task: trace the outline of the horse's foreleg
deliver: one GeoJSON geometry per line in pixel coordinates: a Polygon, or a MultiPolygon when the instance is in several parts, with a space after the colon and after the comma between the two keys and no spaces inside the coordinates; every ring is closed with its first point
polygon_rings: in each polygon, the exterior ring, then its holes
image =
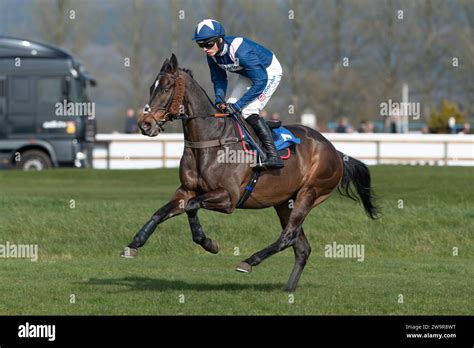
{"type": "Polygon", "coordinates": [[[194,197],[194,193],[181,188],[179,188],[172,199],[165,205],[156,211],[149,220],[139,231],[134,237],[131,243],[123,251],[121,256],[129,258],[136,256],[138,248],[143,246],[159,224],[172,217],[182,214],[185,210],[185,208],[190,198],[194,197]]]}
{"type": "Polygon", "coordinates": [[[187,212],[189,224],[191,229],[193,241],[198,244],[202,246],[203,249],[214,254],[218,253],[219,249],[219,245],[218,245],[217,241],[207,238],[203,230],[197,215],[197,210],[191,212],[187,212]]]}
{"type": "Polygon", "coordinates": [[[198,209],[202,208],[224,212],[228,213],[232,211],[232,203],[228,191],[222,189],[218,189],[190,199],[185,209],[187,214],[194,242],[202,246],[207,251],[213,253],[217,253],[219,249],[219,246],[217,242],[206,237],[198,218],[197,213],[198,209]]]}

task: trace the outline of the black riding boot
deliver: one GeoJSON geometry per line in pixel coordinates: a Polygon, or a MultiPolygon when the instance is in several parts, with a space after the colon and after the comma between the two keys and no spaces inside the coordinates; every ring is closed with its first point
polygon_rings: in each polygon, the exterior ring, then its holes
{"type": "Polygon", "coordinates": [[[268,155],[266,160],[262,162],[262,166],[266,169],[278,169],[284,167],[284,162],[277,154],[272,137],[271,131],[263,118],[256,114],[252,114],[246,119],[247,123],[251,125],[256,134],[262,142],[264,148],[268,155]]]}

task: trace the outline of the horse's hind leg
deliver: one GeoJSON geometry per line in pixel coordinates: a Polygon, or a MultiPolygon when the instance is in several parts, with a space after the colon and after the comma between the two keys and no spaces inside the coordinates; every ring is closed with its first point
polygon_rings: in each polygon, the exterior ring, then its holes
{"type": "MultiPolygon", "coordinates": [[[[296,242],[293,246],[295,257],[295,264],[287,284],[285,290],[289,292],[293,292],[295,290],[300,278],[311,252],[311,248],[309,243],[305,235],[302,226],[297,233],[298,236],[296,242]]],[[[285,228],[288,223],[289,218],[291,213],[291,209],[289,208],[289,204],[285,203],[275,208],[279,217],[282,228],[285,228]]]]}
{"type": "MultiPolygon", "coordinates": [[[[316,200],[316,195],[313,189],[308,189],[299,191],[293,209],[287,208],[291,210],[288,220],[278,240],[267,247],[261,250],[242,262],[237,267],[237,271],[250,272],[252,267],[261,263],[262,261],[278,252],[283,250],[290,246],[295,246],[299,236],[302,231],[301,227],[305,218],[313,206],[316,200]]],[[[299,263],[295,268],[290,278],[295,280],[291,283],[296,283],[303,269],[299,263]]],[[[299,243],[297,248],[298,250],[298,256],[304,250],[304,244],[299,243]]],[[[281,221],[283,226],[285,218],[281,221]]]]}
{"type": "Polygon", "coordinates": [[[296,288],[300,278],[311,252],[311,248],[309,243],[305,235],[302,226],[299,232],[297,240],[293,248],[295,256],[295,264],[289,279],[286,286],[285,290],[289,292],[293,292],[296,288]]]}

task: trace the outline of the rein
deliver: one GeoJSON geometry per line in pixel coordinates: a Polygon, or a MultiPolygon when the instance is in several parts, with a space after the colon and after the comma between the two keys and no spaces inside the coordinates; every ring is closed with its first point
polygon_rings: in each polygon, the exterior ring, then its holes
{"type": "MultiPolygon", "coordinates": [[[[232,116],[227,113],[218,113],[202,116],[190,116],[181,112],[180,109],[183,104],[183,101],[185,93],[185,85],[184,78],[178,75],[175,81],[172,95],[164,107],[155,108],[159,111],[164,111],[164,118],[161,120],[156,119],[154,113],[152,116],[158,126],[162,130],[164,130],[164,126],[168,121],[181,120],[185,121],[197,118],[205,118],[209,117],[216,118],[224,118],[226,122],[224,126],[223,132],[225,131],[227,122],[227,117],[232,116]]],[[[222,136],[218,139],[204,141],[192,142],[185,139],[185,147],[200,149],[227,145],[236,143],[240,141],[240,138],[234,137],[222,138],[222,136]]],[[[151,112],[151,108],[147,103],[142,113],[147,114],[151,112]]]]}
{"type": "Polygon", "coordinates": [[[232,144],[238,143],[241,139],[237,137],[233,137],[223,138],[222,137],[225,131],[227,123],[227,117],[232,116],[229,114],[212,114],[204,116],[191,116],[183,114],[178,116],[174,119],[178,119],[187,120],[197,118],[205,118],[209,117],[216,118],[224,118],[225,122],[222,134],[220,138],[212,140],[192,142],[192,141],[185,140],[185,147],[200,149],[214,147],[219,147],[232,144]]]}

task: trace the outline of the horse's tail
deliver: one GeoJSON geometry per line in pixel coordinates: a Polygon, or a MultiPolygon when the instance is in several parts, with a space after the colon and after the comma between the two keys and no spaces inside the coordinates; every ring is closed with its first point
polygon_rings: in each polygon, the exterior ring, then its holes
{"type": "Polygon", "coordinates": [[[375,203],[375,197],[371,185],[371,178],[369,169],[365,164],[358,160],[342,153],[338,151],[343,161],[344,167],[343,177],[338,187],[338,190],[340,194],[356,201],[362,201],[366,214],[372,219],[377,219],[380,215],[380,210],[375,203]],[[351,181],[358,193],[354,192],[351,186],[351,181]]]}

